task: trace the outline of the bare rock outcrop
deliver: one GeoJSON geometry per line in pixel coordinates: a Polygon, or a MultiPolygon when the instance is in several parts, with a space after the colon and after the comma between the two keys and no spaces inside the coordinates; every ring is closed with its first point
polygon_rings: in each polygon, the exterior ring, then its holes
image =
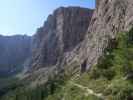
{"type": "Polygon", "coordinates": [[[55,73],[61,70],[68,70],[73,72],[73,74],[78,67],[82,73],[83,72],[87,70],[92,66],[96,64],[98,60],[103,54],[104,49],[108,46],[109,42],[109,40],[114,39],[115,39],[117,33],[120,32],[127,31],[132,27],[133,21],[133,1],[131,0],[97,0],[96,5],[97,3],[96,8],[93,14],[93,10],[83,9],[75,7],[65,8],[60,8],[55,11],[54,14],[49,16],[43,27],[39,28],[34,38],[33,52],[32,61],[33,61],[32,65],[30,69],[31,73],[29,76],[33,77],[33,75],[35,76],[33,80],[41,80],[42,76],[45,80],[49,75],[55,75],[52,73],[55,73]]]}
{"type": "Polygon", "coordinates": [[[96,64],[100,56],[104,55],[103,54],[104,49],[108,46],[109,42],[109,40],[114,39],[116,38],[117,33],[122,32],[129,31],[131,28],[133,24],[133,1],[131,0],[95,0],[97,1],[96,10],[95,10],[92,18],[91,21],[90,25],[88,29],[88,33],[85,37],[85,39],[82,43],[79,50],[74,50],[78,52],[77,55],[76,53],[74,58],[78,58],[78,62],[83,63],[83,61],[87,60],[86,69],[89,69],[92,65],[96,64]]]}
{"type": "Polygon", "coordinates": [[[47,20],[42,27],[38,29],[36,34],[35,34],[33,42],[34,42],[33,45],[32,68],[33,70],[34,68],[36,69],[44,67],[49,67],[57,64],[57,62],[63,59],[64,58],[62,58],[65,52],[69,52],[73,50],[78,44],[83,41],[91,19],[93,12],[94,11],[86,8],[74,7],[70,7],[66,8],[62,7],[57,9],[56,9],[53,14],[49,16],[47,20]]]}
{"type": "Polygon", "coordinates": [[[84,39],[93,14],[93,10],[92,9],[76,7],[61,7],[57,9],[56,9],[52,15],[49,15],[47,20],[42,27],[38,28],[38,29],[34,37],[33,38],[32,53],[32,57],[31,64],[27,73],[25,76],[26,79],[31,81],[32,80],[36,85],[36,82],[43,83],[47,80],[49,76],[54,75],[55,72],[57,74],[59,71],[64,70],[64,66],[68,64],[67,63],[66,59],[68,54],[72,55],[71,54],[71,53],[84,39]]]}

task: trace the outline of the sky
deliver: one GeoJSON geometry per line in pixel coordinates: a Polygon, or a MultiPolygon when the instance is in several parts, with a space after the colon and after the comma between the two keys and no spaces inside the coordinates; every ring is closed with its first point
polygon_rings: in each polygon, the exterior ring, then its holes
{"type": "Polygon", "coordinates": [[[52,13],[55,9],[61,6],[66,6],[64,7],[71,6],[79,6],[87,8],[95,8],[95,0],[0,0],[0,34],[3,35],[11,35],[20,34],[33,35],[38,27],[42,26],[48,15],[52,13]]]}

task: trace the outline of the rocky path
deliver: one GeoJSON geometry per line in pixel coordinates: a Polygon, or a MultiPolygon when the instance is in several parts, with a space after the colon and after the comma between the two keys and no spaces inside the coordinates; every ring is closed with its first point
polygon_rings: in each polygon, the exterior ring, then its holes
{"type": "Polygon", "coordinates": [[[105,100],[103,95],[100,93],[96,93],[91,89],[90,89],[87,87],[81,85],[73,82],[71,81],[70,83],[75,86],[81,89],[86,91],[85,95],[88,96],[89,95],[93,95],[104,100],[105,100]]]}
{"type": "Polygon", "coordinates": [[[96,93],[91,89],[82,85],[78,84],[74,82],[72,82],[80,77],[81,76],[77,74],[76,76],[72,77],[72,80],[71,78],[70,84],[71,84],[81,89],[86,91],[85,95],[88,96],[89,95],[93,95],[97,97],[103,99],[101,100],[105,100],[104,95],[103,97],[102,93],[96,93]]]}

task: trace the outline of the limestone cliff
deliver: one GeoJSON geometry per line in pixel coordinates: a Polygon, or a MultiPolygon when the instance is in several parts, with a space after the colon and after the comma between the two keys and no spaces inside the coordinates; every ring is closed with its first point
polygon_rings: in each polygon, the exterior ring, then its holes
{"type": "Polygon", "coordinates": [[[88,67],[89,67],[94,64],[97,63],[98,58],[102,55],[104,50],[107,46],[109,44],[109,40],[114,39],[115,39],[116,34],[120,32],[127,31],[132,27],[133,21],[133,14],[132,9],[133,11],[133,5],[132,7],[133,1],[131,0],[96,0],[99,2],[93,16],[88,30],[88,34],[87,34],[83,44],[81,47],[81,50],[79,51],[82,56],[80,59],[86,58],[87,60],[88,58],[87,62],[88,67]],[[86,50],[83,49],[85,48],[86,50]]]}
{"type": "Polygon", "coordinates": [[[38,78],[44,78],[49,76],[50,75],[54,75],[54,73],[57,73],[62,70],[66,70],[73,71],[78,68],[81,72],[83,72],[87,70],[92,66],[96,64],[98,60],[103,54],[105,48],[109,45],[110,41],[110,40],[115,39],[116,33],[129,30],[132,26],[133,18],[132,19],[133,14],[132,10],[133,10],[132,4],[133,4],[132,0],[100,0],[102,1],[97,0],[97,4],[93,15],[93,11],[94,10],[83,9],[75,7],[65,8],[60,8],[55,11],[54,14],[49,16],[47,21],[45,22],[43,27],[39,28],[36,35],[34,37],[33,53],[32,60],[32,64],[30,69],[31,75],[30,73],[31,78],[34,74],[34,79],[36,80],[39,75],[40,77],[38,78]],[[74,62],[78,65],[76,67],[72,66],[74,62]]]}
{"type": "Polygon", "coordinates": [[[50,100],[78,100],[133,100],[133,90],[132,86],[133,72],[133,34],[133,30],[132,26],[133,22],[133,0],[96,0],[96,7],[95,11],[89,9],[76,7],[68,7],[66,8],[62,7],[55,10],[53,14],[49,16],[47,20],[42,27],[38,29],[33,39],[32,48],[32,55],[31,62],[29,66],[29,70],[24,74],[20,75],[22,88],[17,88],[17,91],[11,92],[10,91],[9,96],[5,96],[5,100],[9,100],[10,98],[19,99],[27,98],[31,99],[50,100]],[[29,85],[35,87],[37,88],[32,88],[31,87],[29,91],[29,85]]]}
{"type": "MultiPolygon", "coordinates": [[[[64,66],[65,64],[65,55],[70,52],[74,50],[74,48],[80,44],[84,39],[93,13],[93,10],[85,8],[75,7],[61,7],[57,9],[56,9],[52,15],[49,15],[48,19],[47,20],[42,27],[39,28],[33,38],[33,48],[31,66],[30,64],[29,72],[31,72],[31,74],[36,73],[41,73],[40,70],[44,75],[44,73],[48,73],[45,75],[48,76],[47,74],[51,74],[50,73],[49,71],[55,68],[58,69],[53,71],[55,72],[65,68],[61,65],[62,62],[64,66]],[[43,69],[44,69],[43,72],[42,69],[43,69]]],[[[31,76],[31,77],[35,75],[36,74],[32,75],[31,76]]],[[[42,74],[40,75],[43,76],[42,74]]]]}

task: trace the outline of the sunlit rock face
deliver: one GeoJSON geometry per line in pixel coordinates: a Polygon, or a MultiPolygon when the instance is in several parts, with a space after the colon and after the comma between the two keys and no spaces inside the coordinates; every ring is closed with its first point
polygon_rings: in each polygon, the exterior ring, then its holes
{"type": "Polygon", "coordinates": [[[85,38],[79,46],[75,48],[72,52],[67,54],[66,59],[67,63],[71,61],[72,62],[77,62],[81,65],[85,63],[83,62],[86,62],[86,68],[83,69],[89,70],[93,65],[97,64],[99,58],[102,56],[105,49],[109,44],[109,41],[113,39],[115,39],[116,35],[120,32],[127,31],[132,27],[133,23],[133,1],[131,0],[96,0],[96,8],[92,17],[90,24],[88,28],[87,35],[86,33],[85,38]]]}
{"type": "Polygon", "coordinates": [[[109,45],[109,40],[115,39],[117,33],[120,32],[129,30],[132,26],[133,18],[133,1],[131,0],[97,0],[96,4],[96,8],[95,11],[88,9],[82,9],[78,7],[72,7],[64,8],[62,7],[56,10],[53,14],[49,16],[43,27],[39,28],[35,36],[34,35],[32,63],[29,71],[31,72],[30,76],[38,82],[38,80],[45,79],[50,75],[54,75],[54,72],[60,72],[58,71],[62,69],[65,70],[69,69],[72,71],[79,67],[80,71],[83,72],[89,70],[93,65],[97,64],[98,60],[103,54],[104,49],[109,45]],[[76,63],[76,67],[72,65],[76,63]]]}
{"type": "Polygon", "coordinates": [[[63,7],[56,9],[52,15],[49,15],[48,19],[47,20],[42,27],[38,29],[35,36],[34,35],[33,51],[32,62],[33,60],[32,68],[45,67],[47,67],[52,66],[57,64],[57,62],[61,60],[64,54],[64,53],[72,51],[81,41],[83,41],[87,30],[93,13],[93,10],[85,8],[75,7],[68,7],[66,8],[63,7]]]}
{"type": "Polygon", "coordinates": [[[87,65],[88,69],[95,64],[96,64],[100,56],[104,55],[103,54],[104,49],[109,45],[109,40],[115,38],[117,33],[125,31],[127,31],[132,27],[133,23],[133,1],[131,0],[96,0],[97,4],[96,6],[96,10],[95,10],[88,29],[88,33],[85,37],[85,39],[83,42],[83,44],[78,51],[79,58],[79,62],[80,61],[88,59],[87,61],[87,65]]]}
{"type": "Polygon", "coordinates": [[[66,65],[69,63],[69,59],[68,55],[71,55],[72,58],[74,54],[75,53],[71,54],[71,52],[81,44],[85,37],[87,32],[88,27],[90,23],[92,15],[93,15],[93,11],[92,9],[76,7],[60,7],[53,12],[53,14],[49,15],[43,26],[39,28],[33,38],[32,49],[32,53],[31,64],[27,73],[26,74],[28,75],[25,75],[27,80],[34,81],[34,83],[44,83],[46,80],[47,82],[48,77],[58,73],[59,71],[64,70],[66,65]],[[43,82],[39,81],[42,80],[43,82]]]}

